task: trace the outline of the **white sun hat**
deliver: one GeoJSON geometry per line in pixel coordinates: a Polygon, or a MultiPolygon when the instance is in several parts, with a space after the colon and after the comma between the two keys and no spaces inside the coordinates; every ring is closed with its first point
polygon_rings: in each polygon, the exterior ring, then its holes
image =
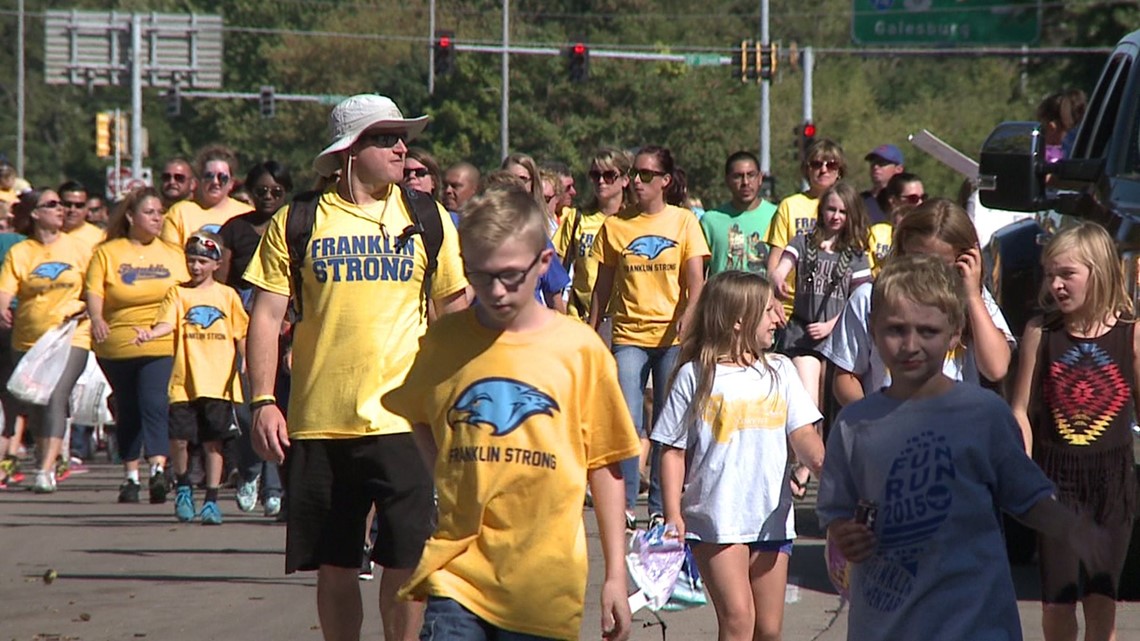
{"type": "Polygon", "coordinates": [[[385,126],[394,129],[405,129],[409,139],[416,137],[426,126],[429,116],[407,119],[390,98],[376,94],[360,94],[344,99],[330,112],[328,124],[331,143],[316,158],[312,167],[323,177],[330,176],[341,167],[336,154],[349,148],[366,129],[378,126],[385,126]]]}

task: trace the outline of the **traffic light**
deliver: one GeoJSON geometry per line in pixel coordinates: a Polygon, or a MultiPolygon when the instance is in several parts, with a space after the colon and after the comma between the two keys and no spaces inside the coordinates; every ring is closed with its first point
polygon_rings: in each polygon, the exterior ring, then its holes
{"type": "Polygon", "coordinates": [[[758,69],[758,75],[761,80],[770,81],[775,74],[777,65],[778,44],[773,43],[766,46],[760,45],[756,46],[757,56],[756,66],[758,69]]]}
{"type": "Polygon", "coordinates": [[[569,77],[571,82],[580,83],[584,82],[588,79],[589,67],[589,51],[587,47],[584,43],[579,42],[570,47],[567,51],[569,77]]]}
{"type": "Polygon", "coordinates": [[[449,74],[453,70],[454,64],[454,31],[437,30],[435,33],[434,52],[434,71],[435,75],[440,76],[449,74]]]}
{"type": "Polygon", "coordinates": [[[261,86],[259,102],[261,116],[264,118],[273,118],[275,115],[275,90],[273,86],[261,86]]]}
{"type": "Polygon", "coordinates": [[[759,55],[758,45],[752,41],[745,40],[740,42],[739,51],[733,53],[733,63],[732,68],[734,77],[745,83],[754,81],[758,78],[757,62],[759,55]]]}
{"type": "Polygon", "coordinates": [[[106,158],[112,155],[111,139],[112,117],[112,112],[97,112],[95,119],[96,130],[95,133],[95,147],[96,155],[101,158],[106,158]]]}
{"type": "Polygon", "coordinates": [[[801,125],[793,129],[796,136],[796,143],[799,159],[801,164],[806,161],[808,148],[814,141],[817,133],[816,127],[812,121],[808,120],[801,125]]]}
{"type": "Polygon", "coordinates": [[[178,117],[181,113],[181,97],[179,85],[172,85],[167,91],[165,95],[166,116],[170,117],[178,117]]]}
{"type": "Polygon", "coordinates": [[[129,156],[131,148],[130,127],[130,111],[119,111],[114,121],[113,131],[114,137],[114,143],[117,147],[118,153],[122,156],[129,156]]]}

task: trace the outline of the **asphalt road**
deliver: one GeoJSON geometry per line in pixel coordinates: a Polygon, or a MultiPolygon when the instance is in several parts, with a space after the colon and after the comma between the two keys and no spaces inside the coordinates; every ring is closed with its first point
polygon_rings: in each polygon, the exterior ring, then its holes
{"type": "MultiPolygon", "coordinates": [[[[55,495],[37,495],[21,490],[0,490],[0,641],[115,641],[141,639],[172,641],[282,639],[313,641],[321,640],[315,605],[315,577],[311,574],[283,575],[284,526],[257,514],[239,514],[231,490],[222,494],[226,523],[218,527],[176,523],[172,505],[117,505],[118,470],[107,464],[95,464],[89,473],[65,480],[55,495]],[[58,575],[49,585],[43,578],[51,569],[58,575]]],[[[846,638],[846,612],[828,584],[810,504],[798,513],[802,536],[792,557],[792,582],[785,617],[785,640],[837,641],[846,638]]],[[[716,638],[716,621],[711,606],[688,611],[661,613],[666,641],[716,638]]],[[[1026,640],[1041,639],[1034,568],[1015,567],[1026,640]]],[[[599,639],[597,595],[601,564],[592,514],[585,510],[590,537],[591,577],[582,639],[599,639]]],[[[1119,639],[1140,639],[1140,604],[1121,605],[1119,639]]],[[[644,611],[635,614],[633,639],[652,641],[664,638],[656,617],[644,611]]],[[[367,607],[364,639],[381,640],[379,616],[375,607],[367,607]]],[[[377,601],[377,581],[360,583],[367,604],[377,601]]]]}

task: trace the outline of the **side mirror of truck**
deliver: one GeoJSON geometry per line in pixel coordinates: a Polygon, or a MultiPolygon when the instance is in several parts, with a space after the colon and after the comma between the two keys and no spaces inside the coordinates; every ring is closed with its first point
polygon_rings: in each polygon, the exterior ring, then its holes
{"type": "Polygon", "coordinates": [[[1044,179],[1044,144],[1039,122],[1005,122],[996,127],[983,144],[979,166],[978,183],[979,195],[982,203],[986,208],[1015,211],[1034,212],[1047,208],[1044,179]]]}

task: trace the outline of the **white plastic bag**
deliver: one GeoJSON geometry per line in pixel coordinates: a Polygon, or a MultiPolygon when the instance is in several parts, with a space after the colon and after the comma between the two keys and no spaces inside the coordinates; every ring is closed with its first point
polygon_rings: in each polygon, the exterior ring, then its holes
{"type": "Polygon", "coordinates": [[[10,392],[19,400],[38,405],[47,405],[66,367],[72,340],[77,324],[77,319],[70,319],[44,333],[17,364],[7,385],[10,392]]]}
{"type": "Polygon", "coordinates": [[[658,525],[647,530],[637,530],[631,538],[626,560],[631,580],[638,590],[628,598],[631,610],[635,612],[644,606],[655,612],[665,606],[673,592],[680,571],[685,559],[685,543],[680,539],[676,528],[671,525],[658,525]]]}
{"type": "Polygon", "coordinates": [[[70,399],[70,408],[72,423],[79,425],[98,425],[112,423],[112,418],[108,403],[111,392],[110,384],[98,364],[95,355],[89,352],[85,368],[72,391],[70,399]]]}

